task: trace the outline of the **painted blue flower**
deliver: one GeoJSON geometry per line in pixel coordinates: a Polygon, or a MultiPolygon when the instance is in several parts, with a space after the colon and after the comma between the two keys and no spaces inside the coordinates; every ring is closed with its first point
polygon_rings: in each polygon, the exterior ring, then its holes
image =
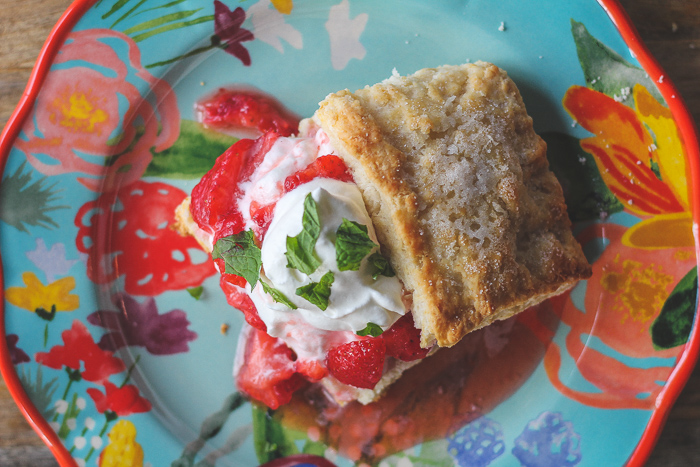
{"type": "Polygon", "coordinates": [[[493,420],[486,418],[479,418],[464,427],[448,438],[448,452],[459,466],[467,467],[487,467],[493,460],[502,455],[505,450],[505,444],[503,440],[503,433],[500,424],[493,420]]]}
{"type": "Polygon", "coordinates": [[[518,458],[523,466],[530,467],[566,467],[578,465],[582,457],[580,450],[580,435],[575,432],[572,423],[563,419],[561,413],[544,412],[537,419],[530,421],[523,431],[515,440],[515,445],[512,451],[513,455],[518,458]]]}

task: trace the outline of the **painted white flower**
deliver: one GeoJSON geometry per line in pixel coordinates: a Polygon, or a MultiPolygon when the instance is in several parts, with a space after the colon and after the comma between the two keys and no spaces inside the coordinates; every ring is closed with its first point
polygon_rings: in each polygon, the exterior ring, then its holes
{"type": "Polygon", "coordinates": [[[93,430],[95,426],[96,423],[95,420],[90,417],[87,417],[85,420],[84,424],[87,429],[89,430],[93,430]]]}
{"type": "Polygon", "coordinates": [[[66,426],[67,426],[69,430],[73,430],[76,428],[77,424],[76,420],[75,418],[71,418],[66,420],[66,426]]]}
{"type": "Polygon", "coordinates": [[[96,449],[100,449],[102,446],[103,442],[101,437],[97,436],[93,436],[90,441],[91,445],[92,448],[96,449]]]}
{"type": "Polygon", "coordinates": [[[366,54],[366,48],[360,43],[359,38],[366,26],[369,16],[365,13],[358,14],[354,19],[350,19],[350,6],[348,0],[342,0],[341,3],[330,8],[329,17],[325,25],[329,35],[331,51],[331,60],[333,68],[337,70],[343,70],[352,58],[363,59],[366,54]]]}
{"type": "Polygon", "coordinates": [[[54,421],[50,422],[49,421],[49,425],[54,432],[58,432],[60,428],[60,424],[57,422],[52,422],[54,421]]]}
{"type": "Polygon", "coordinates": [[[86,407],[86,401],[84,398],[80,397],[78,397],[76,401],[76,406],[79,410],[83,411],[86,407]]]}
{"type": "Polygon", "coordinates": [[[64,414],[67,410],[68,406],[68,402],[65,400],[57,400],[54,404],[55,409],[56,413],[60,414],[64,414]]]}
{"type": "Polygon", "coordinates": [[[73,458],[78,467],[85,467],[86,464],[84,459],[80,458],[73,458]]]}
{"type": "Polygon", "coordinates": [[[303,46],[303,41],[301,33],[292,26],[286,23],[284,15],[272,7],[269,0],[261,0],[252,6],[247,11],[247,15],[251,20],[253,27],[253,31],[255,38],[270,45],[281,53],[284,53],[284,49],[281,39],[287,42],[296,49],[301,49],[303,46]]]}
{"type": "Polygon", "coordinates": [[[87,442],[84,436],[79,436],[74,439],[73,445],[74,443],[75,448],[79,450],[84,448],[87,442]]]}

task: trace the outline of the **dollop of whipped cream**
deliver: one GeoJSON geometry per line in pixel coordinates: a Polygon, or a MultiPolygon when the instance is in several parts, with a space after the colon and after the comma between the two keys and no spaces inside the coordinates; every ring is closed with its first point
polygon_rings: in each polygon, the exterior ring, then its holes
{"type": "Polygon", "coordinates": [[[407,311],[402,300],[403,288],[397,277],[378,276],[376,280],[372,278],[367,259],[378,247],[374,248],[362,261],[359,270],[340,271],[336,259],[336,231],[344,219],[366,226],[371,240],[378,245],[375,232],[360,192],[356,185],[327,178],[318,178],[300,186],[284,195],[276,205],[273,219],[263,241],[261,250],[263,269],[261,279],[280,291],[296,306],[295,310],[275,301],[258,286],[250,293],[260,317],[265,323],[269,334],[284,339],[290,337],[289,323],[297,323],[301,320],[319,330],[357,332],[373,322],[386,330],[407,311]],[[309,192],[317,205],[320,224],[320,234],[314,250],[321,264],[310,276],[287,266],[286,239],[301,233],[305,199],[309,192]],[[334,276],[327,308],[323,310],[296,294],[298,288],[319,280],[330,270],[334,276]]]}

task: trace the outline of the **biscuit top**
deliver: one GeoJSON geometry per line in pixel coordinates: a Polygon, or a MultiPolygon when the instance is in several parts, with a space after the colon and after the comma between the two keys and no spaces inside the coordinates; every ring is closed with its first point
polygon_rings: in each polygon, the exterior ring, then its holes
{"type": "Polygon", "coordinates": [[[489,63],[479,63],[426,69],[406,77],[395,75],[381,83],[351,93],[346,90],[327,96],[314,116],[352,172],[373,221],[382,249],[413,298],[413,316],[425,347],[435,341],[441,346],[453,346],[468,332],[514,314],[574,285],[577,280],[590,276],[590,267],[572,235],[561,188],[548,166],[545,142],[536,134],[516,86],[504,71],[489,63]]]}

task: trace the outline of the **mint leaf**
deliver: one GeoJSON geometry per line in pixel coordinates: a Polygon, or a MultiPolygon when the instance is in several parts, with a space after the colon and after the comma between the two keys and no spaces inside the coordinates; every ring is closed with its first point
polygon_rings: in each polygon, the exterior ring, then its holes
{"type": "Polygon", "coordinates": [[[328,307],[331,290],[331,286],[334,281],[334,276],[333,272],[329,271],[321,277],[320,282],[313,282],[304,286],[297,288],[296,294],[325,311],[328,307]]]}
{"type": "Polygon", "coordinates": [[[261,279],[260,281],[264,292],[272,296],[273,300],[286,306],[294,310],[298,307],[288,299],[282,292],[275,288],[269,285],[261,279]]]}
{"type": "Polygon", "coordinates": [[[369,256],[368,261],[370,274],[371,274],[373,279],[377,280],[378,276],[381,275],[388,277],[394,277],[395,273],[388,260],[382,255],[378,251],[369,256]]]}
{"type": "Polygon", "coordinates": [[[287,237],[286,244],[287,249],[285,255],[288,260],[287,267],[296,269],[308,275],[312,274],[318,267],[321,263],[314,253],[314,248],[320,234],[320,223],[317,204],[309,192],[304,201],[304,211],[302,219],[302,231],[294,237],[287,237]]]}
{"type": "Polygon", "coordinates": [[[200,299],[203,292],[203,286],[197,286],[199,287],[186,288],[187,292],[194,298],[198,301],[200,299]]]}
{"type": "Polygon", "coordinates": [[[242,277],[254,288],[259,278],[260,269],[262,265],[260,248],[255,244],[253,232],[250,230],[226,237],[220,238],[214,246],[212,253],[212,259],[223,259],[225,263],[225,272],[235,274],[242,277]]]}
{"type": "Polygon", "coordinates": [[[335,244],[336,252],[336,260],[340,271],[351,270],[357,271],[360,267],[361,261],[373,248],[377,246],[369,237],[367,226],[343,218],[342,222],[336,233],[336,240],[335,244]]]}
{"type": "Polygon", "coordinates": [[[376,337],[382,334],[383,332],[382,328],[378,325],[374,323],[369,322],[365,328],[355,333],[360,336],[364,336],[371,335],[372,337],[376,337]]]}

